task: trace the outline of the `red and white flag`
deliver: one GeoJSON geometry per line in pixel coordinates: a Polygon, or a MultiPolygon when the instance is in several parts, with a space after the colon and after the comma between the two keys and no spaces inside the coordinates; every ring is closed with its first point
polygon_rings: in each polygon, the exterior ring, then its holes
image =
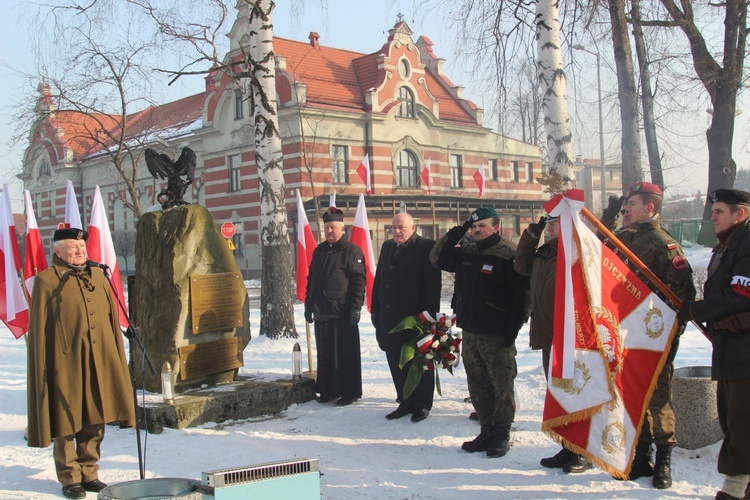
{"type": "Polygon", "coordinates": [[[676,328],[676,313],[621,261],[615,252],[603,243],[579,217],[584,200],[582,190],[570,190],[554,198],[544,206],[551,216],[559,216],[559,237],[554,314],[554,331],[550,372],[543,416],[543,430],[564,442],[569,449],[584,456],[611,474],[620,477],[628,476],[646,408],[666,359],[676,328]]]}
{"type": "Polygon", "coordinates": [[[313,252],[316,246],[315,239],[304,210],[304,207],[299,190],[296,190],[297,200],[297,241],[296,264],[296,296],[298,300],[304,302],[306,298],[306,291],[310,264],[312,260],[313,252]]]}
{"type": "Polygon", "coordinates": [[[329,197],[329,208],[332,207],[336,207],[336,190],[332,191],[329,197]]]}
{"type": "Polygon", "coordinates": [[[25,249],[25,256],[23,270],[23,276],[29,297],[32,293],[35,276],[40,272],[48,267],[47,257],[43,247],[40,234],[35,216],[33,211],[33,207],[29,191],[24,189],[26,220],[25,249]]]}
{"type": "Polygon", "coordinates": [[[484,195],[485,191],[485,166],[483,163],[475,173],[474,173],[473,177],[479,189],[479,193],[478,197],[480,198],[484,195]]]}
{"type": "Polygon", "coordinates": [[[72,181],[67,180],[66,185],[65,223],[66,228],[72,227],[74,228],[83,229],[80,214],[79,207],[76,196],[74,187],[72,181]]]}
{"type": "Polygon", "coordinates": [[[28,331],[28,304],[20,281],[19,274],[21,263],[10,200],[10,195],[6,184],[4,184],[0,203],[0,318],[17,339],[22,336],[28,331]]]}
{"type": "Polygon", "coordinates": [[[372,195],[371,181],[369,159],[368,154],[366,154],[357,169],[358,174],[365,184],[366,188],[366,192],[368,195],[372,195]]]}
{"type": "Polygon", "coordinates": [[[109,267],[107,271],[112,283],[115,301],[120,303],[115,305],[118,309],[120,326],[125,330],[130,326],[127,317],[127,306],[123,290],[117,258],[115,252],[108,219],[98,184],[95,189],[94,197],[91,209],[91,216],[88,230],[89,234],[86,246],[89,259],[105,264],[109,267]]]}
{"type": "Polygon", "coordinates": [[[422,185],[428,187],[428,194],[431,194],[431,170],[430,159],[428,159],[425,166],[422,170],[420,177],[422,185]]]}
{"type": "Polygon", "coordinates": [[[354,225],[351,234],[351,241],[361,248],[365,259],[366,283],[366,299],[368,312],[371,308],[372,295],[376,266],[365,205],[364,196],[360,193],[356,212],[354,225]]]}

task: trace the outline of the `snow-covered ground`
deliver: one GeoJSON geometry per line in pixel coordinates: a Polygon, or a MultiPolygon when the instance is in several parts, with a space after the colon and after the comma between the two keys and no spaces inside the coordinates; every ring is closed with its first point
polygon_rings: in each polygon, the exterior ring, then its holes
{"type": "MultiPolygon", "coordinates": [[[[427,420],[413,425],[408,418],[388,422],[383,416],[395,407],[395,395],[384,354],[378,348],[369,316],[364,311],[361,327],[364,398],[348,408],[314,402],[293,406],[276,416],[208,425],[144,436],[147,478],[176,477],[200,479],[200,472],[294,458],[319,458],[321,471],[321,498],[329,499],[372,498],[376,499],[537,498],[595,499],[604,498],[712,498],[723,482],[716,470],[719,443],[697,450],[674,449],[673,458],[673,488],[661,491],[652,488],[648,477],[635,481],[617,481],[597,469],[576,476],[540,467],[539,460],[558,452],[559,446],[540,432],[545,384],[540,353],[529,350],[527,325],[517,339],[519,373],[515,385],[520,404],[513,427],[510,452],[503,458],[489,459],[481,453],[469,454],[459,450],[462,442],[477,435],[478,425],[467,418],[472,407],[463,401],[467,394],[464,369],[456,368],[454,377],[441,371],[443,397],[436,395],[433,411],[427,420]]],[[[15,340],[8,331],[0,329],[0,499],[50,499],[62,496],[54,472],[51,449],[28,448],[22,436],[26,425],[26,352],[24,340],[15,340]]],[[[135,431],[109,427],[103,444],[100,478],[109,484],[139,479],[135,431]]],[[[272,340],[256,336],[246,348],[244,373],[268,379],[290,376],[293,339],[272,340]]],[[[711,346],[692,325],[683,336],[676,366],[710,365],[711,346]]],[[[687,257],[694,266],[707,266],[711,250],[693,247],[687,257]]],[[[298,327],[304,337],[303,308],[298,304],[295,309],[298,327]]],[[[257,331],[259,312],[251,311],[252,330],[257,331]]]]}

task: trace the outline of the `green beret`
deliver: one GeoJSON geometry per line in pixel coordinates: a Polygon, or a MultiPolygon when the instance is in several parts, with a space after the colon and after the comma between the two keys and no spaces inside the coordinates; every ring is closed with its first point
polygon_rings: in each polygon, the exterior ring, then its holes
{"type": "Polygon", "coordinates": [[[53,239],[54,242],[67,239],[82,240],[86,241],[88,237],[88,232],[81,229],[68,227],[68,228],[59,229],[54,232],[53,239]]]}
{"type": "Polygon", "coordinates": [[[737,204],[743,204],[747,205],[750,204],[750,193],[735,189],[719,189],[711,193],[708,198],[711,203],[720,202],[736,205],[737,204]]]}
{"type": "Polygon", "coordinates": [[[491,218],[498,217],[496,210],[492,207],[479,207],[471,214],[470,219],[473,221],[477,221],[491,218]]]}
{"type": "Polygon", "coordinates": [[[335,207],[330,207],[329,210],[324,213],[323,216],[324,223],[333,222],[339,222],[343,223],[344,216],[343,212],[335,207]]]}

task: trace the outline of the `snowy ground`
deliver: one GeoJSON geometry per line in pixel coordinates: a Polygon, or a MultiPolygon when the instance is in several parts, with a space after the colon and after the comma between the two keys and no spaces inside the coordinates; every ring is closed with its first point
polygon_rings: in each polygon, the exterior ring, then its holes
{"type": "MultiPolygon", "coordinates": [[[[524,327],[517,341],[519,374],[515,384],[520,406],[513,426],[510,451],[504,458],[490,459],[482,454],[467,454],[459,449],[462,442],[478,433],[478,425],[467,418],[472,408],[462,400],[467,394],[464,369],[457,369],[453,377],[442,371],[443,398],[437,395],[432,413],[426,421],[414,425],[408,418],[388,422],[383,416],[395,407],[395,394],[384,355],[377,346],[368,314],[363,314],[361,324],[364,398],[352,406],[342,408],[313,401],[292,407],[278,415],[252,420],[209,424],[196,428],[171,431],[145,437],[147,478],[178,477],[200,479],[200,472],[294,458],[319,458],[321,471],[321,497],[327,499],[359,499],[552,498],[579,499],[618,498],[713,498],[723,479],[716,471],[719,443],[697,450],[675,449],[673,456],[673,488],[662,491],[653,489],[648,478],[632,481],[617,481],[597,469],[575,476],[539,467],[539,459],[556,453],[558,446],[540,432],[545,383],[539,353],[528,349],[528,327],[524,327]]],[[[52,462],[51,449],[28,448],[22,436],[26,423],[26,352],[23,340],[14,340],[8,331],[0,329],[0,499],[49,499],[61,497],[52,462]]],[[[139,479],[135,431],[108,427],[102,451],[100,478],[109,484],[139,479]]],[[[296,341],[291,339],[271,340],[255,337],[246,350],[244,372],[262,378],[275,379],[290,375],[292,346],[296,341]]],[[[711,345],[691,326],[682,338],[676,366],[710,365],[711,345]]],[[[711,251],[693,247],[687,256],[694,266],[706,265],[711,251]]],[[[294,308],[298,326],[304,337],[302,306],[294,308]]],[[[251,319],[255,333],[259,319],[258,310],[252,310],[251,319]]]]}

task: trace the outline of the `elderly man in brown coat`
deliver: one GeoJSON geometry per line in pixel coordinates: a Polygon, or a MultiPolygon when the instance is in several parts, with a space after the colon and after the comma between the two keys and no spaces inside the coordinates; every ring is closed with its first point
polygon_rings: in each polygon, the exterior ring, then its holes
{"type": "Polygon", "coordinates": [[[86,232],[74,227],[55,231],[53,265],[36,276],[32,293],[28,339],[28,446],[45,447],[54,442],[53,454],[57,476],[66,498],[86,498],[86,491],[99,492],[107,486],[98,479],[98,461],[106,423],[118,422],[131,427],[135,422],[133,393],[121,333],[119,329],[117,308],[108,283],[101,269],[87,265],[86,232]]]}

